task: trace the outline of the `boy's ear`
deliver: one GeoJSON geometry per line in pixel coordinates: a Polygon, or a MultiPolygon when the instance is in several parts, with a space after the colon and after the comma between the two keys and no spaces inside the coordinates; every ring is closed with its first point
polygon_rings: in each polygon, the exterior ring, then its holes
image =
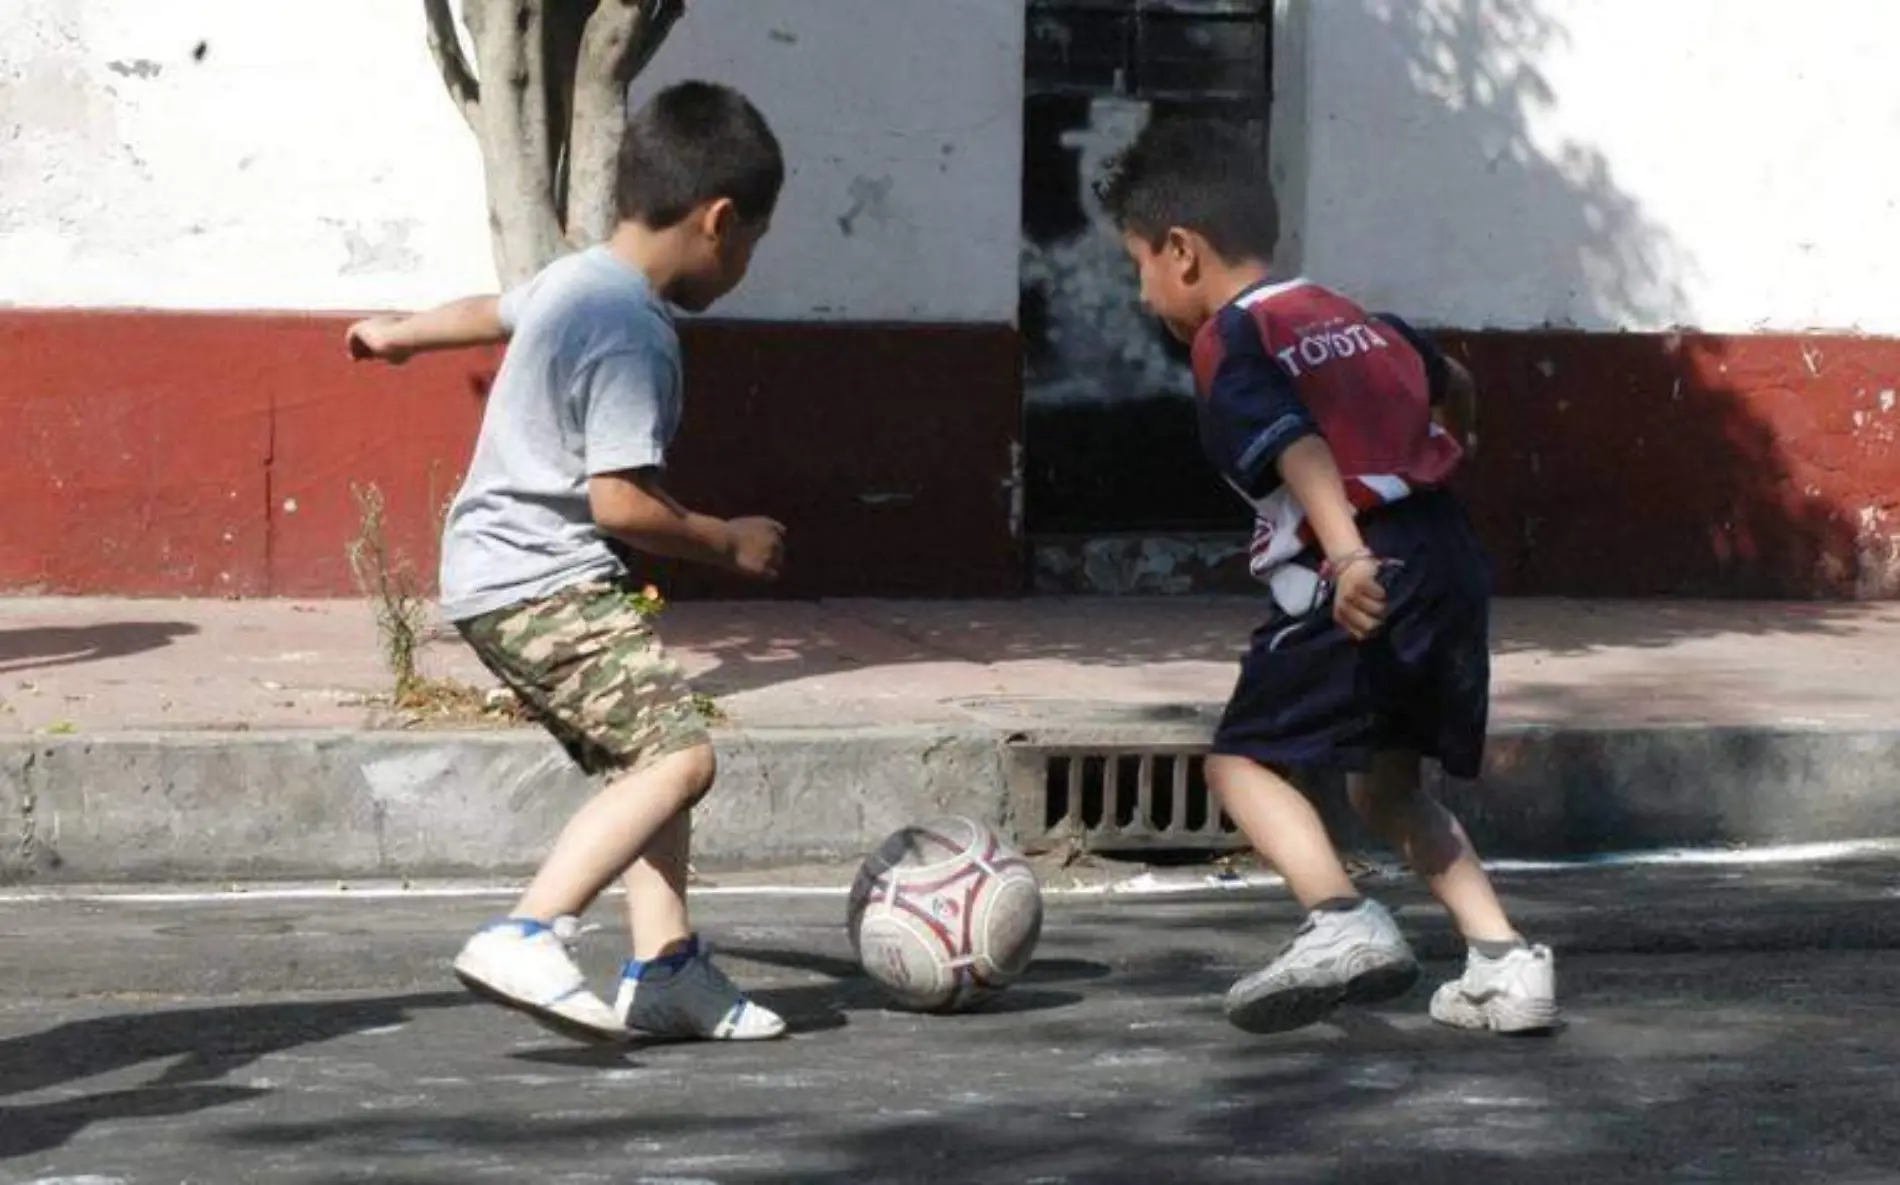
{"type": "Polygon", "coordinates": [[[709,239],[720,240],[735,232],[739,222],[738,213],[732,199],[720,196],[705,204],[698,214],[701,233],[709,239]]]}
{"type": "Polygon", "coordinates": [[[1198,272],[1202,243],[1198,236],[1182,227],[1171,227],[1163,239],[1160,253],[1165,256],[1183,282],[1192,282],[1198,272]]]}

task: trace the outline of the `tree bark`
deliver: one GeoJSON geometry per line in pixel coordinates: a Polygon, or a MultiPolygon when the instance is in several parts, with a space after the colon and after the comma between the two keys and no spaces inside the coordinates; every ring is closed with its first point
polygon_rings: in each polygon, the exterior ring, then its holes
{"type": "Polygon", "coordinates": [[[614,186],[618,150],[627,120],[627,88],[650,60],[684,10],[683,0],[601,0],[587,23],[574,76],[573,111],[568,140],[567,238],[577,246],[597,242],[610,235],[615,221],[614,186]]]}
{"type": "Polygon", "coordinates": [[[654,54],[684,10],[684,0],[461,0],[461,15],[475,50],[472,67],[459,42],[450,0],[423,0],[430,48],[450,96],[477,137],[482,155],[494,260],[504,287],[526,280],[571,247],[600,241],[612,230],[615,158],[625,125],[627,86],[654,54]]]}
{"type": "Polygon", "coordinates": [[[572,241],[568,212],[571,159],[570,130],[572,126],[575,85],[585,31],[590,19],[600,4],[600,0],[554,0],[546,8],[546,26],[543,38],[544,86],[548,103],[548,125],[551,130],[549,170],[551,199],[562,223],[563,233],[572,241]]]}
{"type": "Polygon", "coordinates": [[[448,0],[423,0],[428,28],[428,43],[449,94],[471,129],[475,128],[480,99],[479,84],[462,50],[448,0]]]}
{"type": "Polygon", "coordinates": [[[512,286],[530,277],[565,250],[560,221],[553,199],[549,163],[552,157],[542,46],[544,26],[543,0],[463,0],[463,14],[474,42],[482,93],[475,127],[482,151],[495,261],[503,286],[512,286]]]}

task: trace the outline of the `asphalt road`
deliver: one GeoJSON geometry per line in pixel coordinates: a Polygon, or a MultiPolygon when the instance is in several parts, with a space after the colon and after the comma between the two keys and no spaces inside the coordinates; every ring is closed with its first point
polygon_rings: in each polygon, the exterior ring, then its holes
{"type": "MultiPolygon", "coordinates": [[[[1258,891],[1135,899],[1055,898],[1033,973],[984,1013],[935,1019],[890,1012],[850,965],[837,897],[719,896],[700,902],[700,918],[735,974],[796,1024],[792,1040],[755,1046],[648,1046],[610,1053],[571,1046],[459,992],[444,962],[495,902],[470,898],[189,901],[0,900],[0,1181],[101,1185],[195,1182],[1211,1182],[1900,1182],[1900,862],[1868,861],[1752,870],[1643,868],[1509,877],[1507,889],[1525,930],[1555,946],[1570,1024],[1551,1039],[1500,1039],[1439,1031],[1423,1015],[1431,984],[1454,973],[1456,946],[1443,922],[1413,890],[1386,890],[1431,965],[1412,997],[1290,1036],[1251,1039],[1226,1027],[1217,1004],[1229,980],[1272,952],[1294,918],[1282,895],[1258,891]]],[[[604,976],[620,955],[613,929],[588,939],[585,962],[604,976]]]]}

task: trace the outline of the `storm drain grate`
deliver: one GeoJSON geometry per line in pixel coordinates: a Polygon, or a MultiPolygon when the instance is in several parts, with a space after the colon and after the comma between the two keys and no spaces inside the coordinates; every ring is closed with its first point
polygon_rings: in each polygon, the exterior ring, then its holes
{"type": "Polygon", "coordinates": [[[1022,745],[1010,749],[1010,784],[1019,839],[1032,850],[1074,840],[1093,851],[1190,850],[1226,851],[1246,846],[1234,826],[1218,808],[1204,778],[1205,747],[1185,745],[1173,746],[1061,748],[1022,745]]]}

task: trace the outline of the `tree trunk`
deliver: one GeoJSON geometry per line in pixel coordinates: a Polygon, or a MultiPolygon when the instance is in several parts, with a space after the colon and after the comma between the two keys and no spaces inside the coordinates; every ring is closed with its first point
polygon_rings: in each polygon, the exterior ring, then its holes
{"type": "Polygon", "coordinates": [[[574,76],[573,113],[569,138],[569,183],[566,226],[569,240],[578,246],[599,241],[610,234],[615,221],[614,186],[618,150],[627,120],[627,87],[653,55],[683,11],[682,0],[602,0],[587,23],[574,76]]]}
{"type": "Polygon", "coordinates": [[[601,0],[554,0],[546,8],[546,25],[543,38],[545,75],[543,88],[547,96],[550,151],[549,171],[551,200],[561,219],[564,236],[572,242],[571,221],[568,215],[569,189],[572,153],[569,137],[573,119],[576,77],[584,35],[590,20],[601,0]]]}
{"type": "Polygon", "coordinates": [[[560,254],[564,246],[548,173],[552,150],[544,76],[542,3],[537,0],[463,0],[463,13],[474,43],[482,93],[475,125],[482,152],[495,260],[504,287],[524,281],[560,254]]]}
{"type": "Polygon", "coordinates": [[[456,34],[450,0],[423,0],[432,51],[450,95],[475,133],[482,153],[494,260],[504,287],[527,279],[571,247],[600,241],[612,230],[615,158],[625,125],[627,88],[683,13],[685,0],[461,0],[462,15],[476,54],[471,67],[456,34]]]}

